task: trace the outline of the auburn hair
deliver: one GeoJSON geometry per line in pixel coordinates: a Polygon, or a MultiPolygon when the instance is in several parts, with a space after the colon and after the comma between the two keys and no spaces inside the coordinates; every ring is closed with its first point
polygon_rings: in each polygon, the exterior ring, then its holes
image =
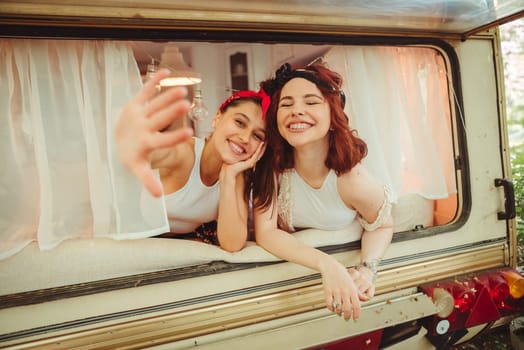
{"type": "Polygon", "coordinates": [[[295,68],[290,71],[284,79],[272,78],[261,83],[262,88],[271,91],[271,103],[266,118],[267,122],[266,139],[267,146],[263,158],[257,163],[253,190],[255,207],[267,209],[277,194],[275,178],[285,170],[295,168],[293,148],[279,133],[277,123],[277,113],[282,88],[289,80],[299,77],[304,78],[316,84],[330,108],[329,148],[325,163],[326,167],[334,170],[338,176],[349,171],[367,155],[367,145],[357,134],[356,130],[350,128],[348,116],[344,113],[345,96],[341,88],[343,81],[341,75],[322,64],[317,63],[295,68]],[[269,88],[270,84],[274,89],[269,88]]]}

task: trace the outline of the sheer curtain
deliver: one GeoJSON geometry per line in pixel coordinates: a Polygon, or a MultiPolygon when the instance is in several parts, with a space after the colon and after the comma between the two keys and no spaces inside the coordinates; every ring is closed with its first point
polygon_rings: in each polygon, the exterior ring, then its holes
{"type": "Polygon", "coordinates": [[[323,58],[330,68],[342,74],[344,78],[344,90],[348,96],[346,112],[350,118],[350,124],[368,144],[369,153],[364,162],[374,175],[391,188],[395,199],[405,194],[414,193],[428,199],[447,198],[449,194],[456,192],[448,96],[447,89],[446,67],[441,55],[435,49],[418,47],[388,47],[357,46],[332,48],[323,58]]]}
{"type": "Polygon", "coordinates": [[[67,238],[109,237],[119,239],[147,237],[168,231],[162,200],[147,198],[147,214],[140,209],[141,185],[123,168],[115,157],[113,139],[113,126],[120,109],[141,87],[141,77],[131,50],[125,45],[107,41],[42,40],[6,39],[0,41],[0,259],[10,256],[35,240],[41,249],[51,249],[67,238]]]}

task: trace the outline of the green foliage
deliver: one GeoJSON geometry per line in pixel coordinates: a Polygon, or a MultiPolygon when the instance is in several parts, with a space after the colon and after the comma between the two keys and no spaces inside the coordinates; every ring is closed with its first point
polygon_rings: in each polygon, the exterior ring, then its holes
{"type": "Polygon", "coordinates": [[[506,106],[508,123],[510,135],[510,150],[512,169],[513,182],[515,191],[516,219],[518,247],[518,266],[524,266],[524,135],[524,93],[524,86],[521,81],[524,81],[524,73],[521,68],[524,61],[524,20],[522,18],[502,26],[500,31],[501,35],[501,46],[503,53],[506,99],[506,106]],[[513,140],[511,143],[511,134],[516,135],[513,140]]]}
{"type": "Polygon", "coordinates": [[[518,244],[518,266],[524,266],[524,145],[520,145],[511,148],[513,181],[515,193],[516,217],[517,234],[518,244]]]}

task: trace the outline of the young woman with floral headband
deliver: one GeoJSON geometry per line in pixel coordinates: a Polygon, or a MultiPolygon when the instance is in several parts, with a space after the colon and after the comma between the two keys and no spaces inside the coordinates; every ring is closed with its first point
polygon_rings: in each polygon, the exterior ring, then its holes
{"type": "Polygon", "coordinates": [[[176,119],[184,116],[188,109],[186,88],[172,88],[158,95],[155,86],[168,73],[161,71],[145,84],[141,92],[125,106],[119,118],[115,132],[118,156],[126,167],[130,169],[153,195],[158,196],[164,193],[171,232],[161,236],[168,237],[192,238],[219,245],[227,251],[238,251],[245,245],[248,234],[247,220],[248,216],[248,206],[252,169],[264,152],[265,130],[265,115],[270,103],[269,97],[262,91],[240,91],[229,97],[220,107],[213,119],[214,132],[205,140],[191,136],[192,132],[186,128],[161,132],[176,119]],[[152,169],[159,169],[160,185],[154,175],[152,169]]]}
{"type": "Polygon", "coordinates": [[[306,266],[321,273],[327,308],[340,314],[346,319],[360,317],[360,300],[366,300],[374,295],[376,267],[391,242],[393,225],[390,213],[391,205],[387,190],[371,176],[361,162],[367,153],[367,144],[350,129],[347,116],[344,112],[345,96],[341,89],[342,77],[321,64],[315,64],[296,69],[285,63],[276,73],[275,77],[261,83],[262,88],[270,94],[272,101],[267,117],[267,150],[257,166],[255,175],[257,179],[254,186],[255,230],[257,243],[277,257],[306,266]],[[358,220],[364,229],[361,242],[361,261],[356,268],[347,268],[330,255],[303,243],[290,233],[302,228],[314,228],[324,230],[338,230],[350,225],[354,220],[358,220]]]}

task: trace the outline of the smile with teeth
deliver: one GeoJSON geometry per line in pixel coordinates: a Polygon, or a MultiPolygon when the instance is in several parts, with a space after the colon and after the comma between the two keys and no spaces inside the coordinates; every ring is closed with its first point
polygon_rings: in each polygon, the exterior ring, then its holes
{"type": "Polygon", "coordinates": [[[307,129],[311,127],[311,124],[302,122],[298,123],[292,123],[288,125],[288,128],[292,130],[302,130],[307,129]]]}
{"type": "Polygon", "coordinates": [[[244,148],[235,143],[236,142],[229,141],[230,147],[234,153],[239,154],[244,154],[246,152],[244,148]]]}

